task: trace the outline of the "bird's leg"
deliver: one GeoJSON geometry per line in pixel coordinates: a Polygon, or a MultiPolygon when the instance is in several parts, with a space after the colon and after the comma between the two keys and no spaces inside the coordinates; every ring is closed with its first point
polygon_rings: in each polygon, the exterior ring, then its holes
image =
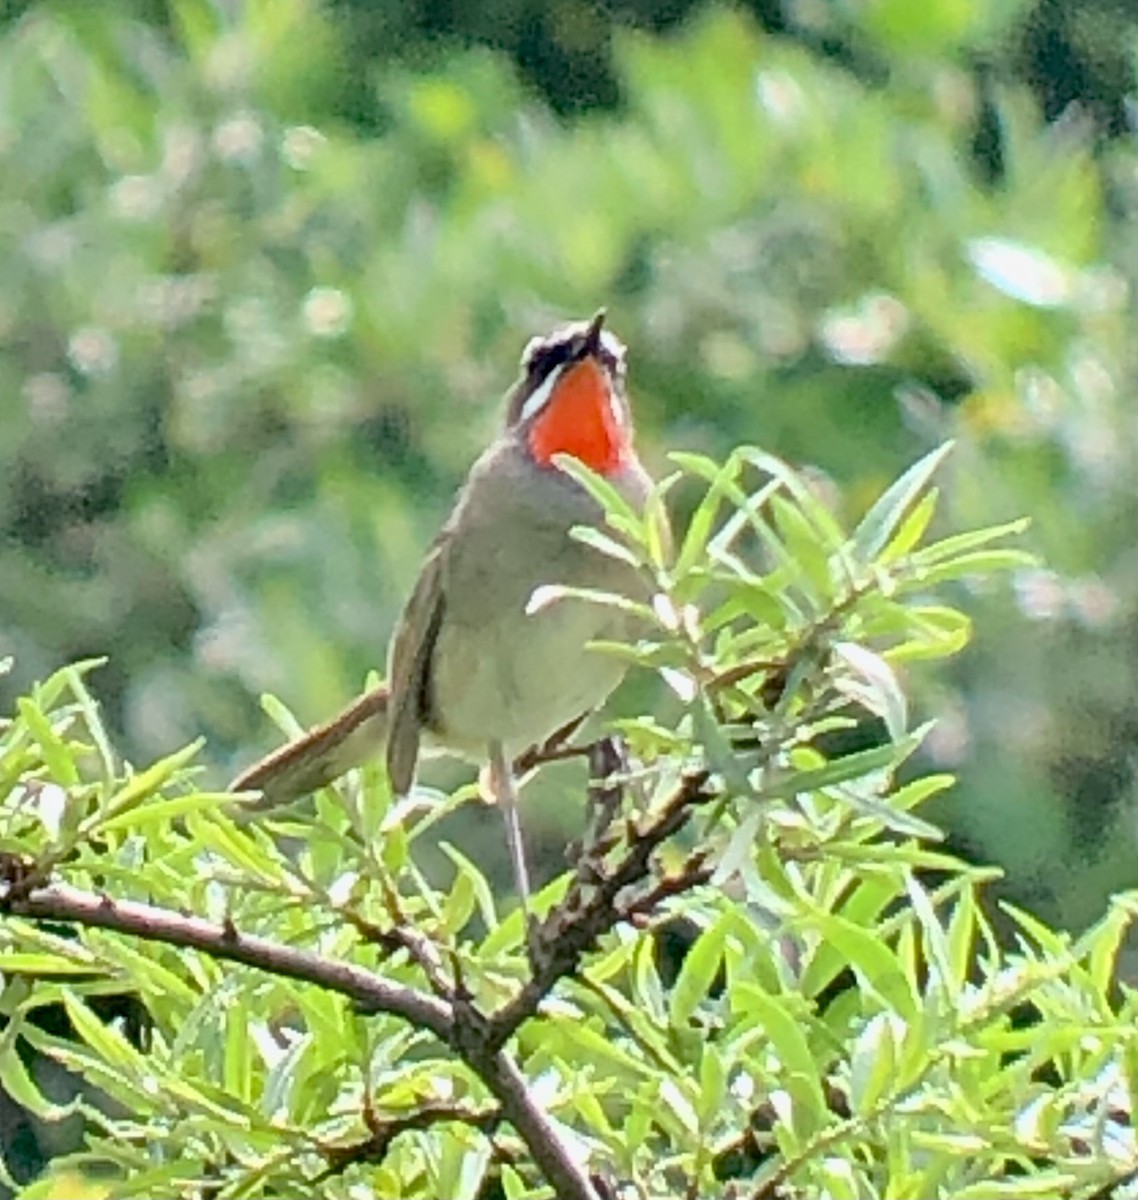
{"type": "Polygon", "coordinates": [[[530,905],[530,883],[520,822],[518,798],[511,764],[500,742],[493,742],[489,744],[488,780],[491,796],[502,812],[515,881],[523,916],[527,940],[532,951],[535,930],[530,905]]]}

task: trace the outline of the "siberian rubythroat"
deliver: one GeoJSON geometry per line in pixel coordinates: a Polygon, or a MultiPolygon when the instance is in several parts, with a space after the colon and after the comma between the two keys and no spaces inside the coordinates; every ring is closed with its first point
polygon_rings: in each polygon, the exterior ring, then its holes
{"type": "Polygon", "coordinates": [[[504,429],[473,466],[449,516],[431,548],[390,641],[387,684],[360,697],[340,715],[258,762],[233,781],[233,790],[262,792],[265,807],[286,802],[331,781],[384,746],[391,785],[398,795],[409,791],[421,750],[439,749],[487,764],[490,793],[503,812],[520,898],[527,903],[528,887],[512,768],[515,757],[601,704],[620,680],[624,664],[616,657],[587,647],[593,640],[623,640],[636,635],[633,620],[621,610],[570,597],[535,609],[530,600],[542,585],[565,585],[629,594],[645,589],[630,567],[571,536],[572,528],[602,521],[598,503],[555,463],[559,455],[570,455],[607,479],[635,508],[642,509],[652,484],[635,452],[626,383],[625,346],[605,328],[603,309],[591,321],[572,323],[526,345],[519,378],[507,396],[504,429]]]}

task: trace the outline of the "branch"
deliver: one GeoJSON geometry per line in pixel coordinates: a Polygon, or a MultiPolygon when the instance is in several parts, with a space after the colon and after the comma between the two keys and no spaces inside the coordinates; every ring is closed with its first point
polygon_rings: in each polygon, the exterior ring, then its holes
{"type": "Polygon", "coordinates": [[[688,865],[680,884],[660,882],[641,896],[619,903],[618,898],[624,890],[651,876],[653,854],[664,841],[684,826],[697,806],[712,797],[707,788],[710,772],[702,769],[686,776],[652,822],[642,828],[630,828],[624,856],[612,867],[603,863],[604,853],[613,847],[611,833],[581,859],[566,898],[542,922],[538,935],[540,953],[529,978],[515,997],[489,1017],[485,1032],[489,1048],[499,1050],[525,1021],[536,1013],[542,1002],[559,980],[575,971],[583,955],[607,932],[631,914],[644,915],[653,904],[706,880],[706,860],[688,865]],[[651,898],[652,904],[644,905],[645,898],[651,898]]]}
{"type": "Polygon", "coordinates": [[[168,945],[195,949],[218,959],[254,967],[272,974],[307,982],[349,998],[363,1013],[390,1013],[429,1030],[446,1043],[450,1040],[452,1014],[448,1005],[414,989],[395,984],[364,968],[239,931],[232,923],[217,923],[139,902],[114,899],[59,884],[22,891],[17,888],[0,906],[0,911],[34,920],[71,922],[87,927],[100,928],[168,945]]]}
{"type": "Polygon", "coordinates": [[[445,1122],[461,1123],[489,1134],[502,1118],[498,1109],[480,1110],[459,1104],[435,1102],[425,1104],[413,1112],[384,1120],[369,1109],[364,1110],[370,1136],[354,1143],[326,1146],[323,1151],[328,1163],[326,1170],[308,1182],[311,1187],[330,1177],[341,1174],[349,1167],[356,1164],[382,1162],[395,1138],[406,1132],[424,1130],[445,1122]]]}
{"type": "Polygon", "coordinates": [[[38,921],[59,921],[108,930],[163,944],[194,949],[220,960],[234,962],[314,985],[349,998],[364,1013],[389,1013],[427,1030],[457,1052],[499,1102],[502,1117],[514,1127],[560,1200],[597,1200],[597,1192],[548,1117],[531,1095],[514,1059],[480,1034],[487,1021],[473,1006],[451,1004],[408,987],[395,984],[366,969],[239,931],[231,922],[220,924],[139,902],[117,900],[60,884],[38,887],[8,877],[8,893],[0,902],[0,912],[38,921]]]}

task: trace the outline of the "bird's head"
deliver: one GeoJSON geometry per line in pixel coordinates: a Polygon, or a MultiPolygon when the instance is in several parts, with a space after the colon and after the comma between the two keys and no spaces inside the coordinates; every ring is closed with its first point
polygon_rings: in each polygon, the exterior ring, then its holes
{"type": "Polygon", "coordinates": [[[507,427],[517,430],[537,465],[551,468],[555,455],[568,454],[600,474],[612,474],[633,458],[633,430],[625,383],[625,345],[604,326],[605,312],[602,308],[591,320],[572,323],[528,342],[521,359],[522,375],[510,395],[507,412],[507,427]]]}

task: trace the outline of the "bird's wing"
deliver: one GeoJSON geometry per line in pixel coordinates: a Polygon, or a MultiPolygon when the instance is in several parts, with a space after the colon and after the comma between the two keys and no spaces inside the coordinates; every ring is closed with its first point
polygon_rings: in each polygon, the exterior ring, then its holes
{"type": "Polygon", "coordinates": [[[390,695],[389,722],[386,758],[390,784],[395,794],[403,795],[409,790],[415,773],[422,730],[430,717],[432,659],[445,607],[444,579],[446,558],[450,540],[448,531],[444,530],[431,549],[402,613],[392,640],[388,668],[390,695]]]}

